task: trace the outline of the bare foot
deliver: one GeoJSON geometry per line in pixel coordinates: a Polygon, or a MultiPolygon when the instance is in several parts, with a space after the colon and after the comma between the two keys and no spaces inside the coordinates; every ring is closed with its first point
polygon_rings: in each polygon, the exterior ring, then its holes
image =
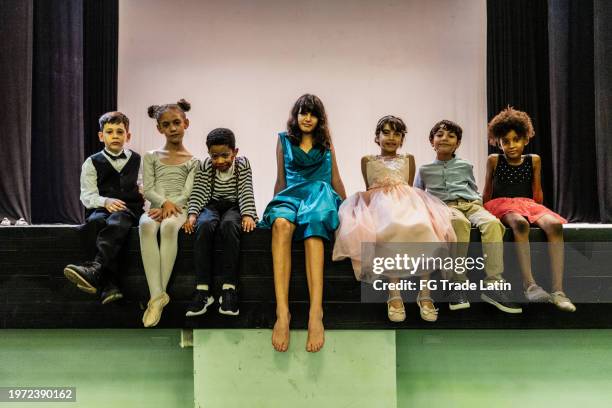
{"type": "Polygon", "coordinates": [[[274,326],[272,336],[272,343],[275,350],[280,352],[284,352],[288,351],[290,335],[289,326],[291,316],[288,312],[285,316],[277,314],[277,319],[274,326]]]}
{"type": "Polygon", "coordinates": [[[317,352],[323,347],[324,343],[324,328],[322,320],[322,313],[319,313],[318,316],[310,316],[308,326],[308,334],[306,347],[306,351],[311,352],[317,352]]]}

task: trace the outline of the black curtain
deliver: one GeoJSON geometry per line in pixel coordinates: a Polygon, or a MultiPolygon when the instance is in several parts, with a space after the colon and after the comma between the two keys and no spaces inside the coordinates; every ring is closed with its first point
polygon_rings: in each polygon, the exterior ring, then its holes
{"type": "Polygon", "coordinates": [[[487,82],[489,119],[508,104],[528,112],[533,120],[536,136],[527,151],[542,155],[542,184],[545,196],[545,204],[573,222],[612,222],[612,146],[607,142],[612,134],[611,112],[612,108],[612,20],[612,2],[604,0],[487,0],[487,82]]]}
{"type": "Polygon", "coordinates": [[[83,161],[83,74],[82,32],[83,22],[82,0],[34,0],[33,76],[32,99],[32,175],[31,179],[32,201],[32,223],[78,223],[82,221],[82,211],[79,199],[79,179],[80,168],[83,161]]]}
{"type": "Polygon", "coordinates": [[[10,123],[3,135],[5,146],[0,152],[0,217],[23,218],[33,223],[79,223],[83,221],[84,210],[79,200],[79,178],[81,165],[85,157],[100,149],[97,133],[97,118],[104,112],[116,109],[118,44],[118,0],[0,0],[2,69],[0,79],[1,106],[10,123]]]}
{"type": "MultiPolygon", "coordinates": [[[[547,31],[548,9],[546,0],[488,0],[487,5],[487,104],[489,120],[509,105],[528,113],[532,119],[536,136],[526,148],[525,153],[537,153],[542,159],[542,183],[545,205],[553,209],[557,207],[553,197],[553,164],[551,151],[550,112],[548,70],[548,35],[547,31]]],[[[489,153],[501,153],[498,148],[489,146],[489,153]]]]}
{"type": "Polygon", "coordinates": [[[83,82],[84,96],[83,100],[84,138],[84,152],[85,158],[101,149],[101,145],[98,138],[99,127],[97,120],[103,113],[117,109],[118,42],[119,7],[118,0],[84,0],[83,9],[84,20],[83,43],[84,63],[83,82]]]}
{"type": "Polygon", "coordinates": [[[612,107],[612,3],[608,0],[594,0],[594,49],[595,117],[595,126],[597,162],[597,182],[599,202],[599,214],[602,222],[612,222],[612,107]]]}
{"type": "Polygon", "coordinates": [[[549,0],[549,23],[551,105],[551,128],[554,142],[552,146],[555,160],[556,180],[554,187],[554,193],[562,214],[572,221],[596,222],[600,220],[597,182],[594,90],[593,0],[572,1],[564,0],[549,0]]]}
{"type": "Polygon", "coordinates": [[[30,96],[32,88],[32,31],[33,5],[32,0],[0,0],[0,57],[0,111],[5,119],[2,135],[3,146],[0,150],[0,218],[7,217],[13,220],[22,217],[30,220],[31,210],[30,185],[31,131],[31,100],[30,96]]]}

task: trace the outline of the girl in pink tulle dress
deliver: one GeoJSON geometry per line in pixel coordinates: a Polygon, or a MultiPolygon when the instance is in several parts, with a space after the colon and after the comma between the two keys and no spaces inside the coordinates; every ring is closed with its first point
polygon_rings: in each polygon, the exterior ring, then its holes
{"type": "MultiPolygon", "coordinates": [[[[412,188],[415,172],[414,156],[407,154],[399,155],[397,151],[403,143],[407,127],[400,118],[388,115],[380,119],[375,130],[375,142],[381,147],[380,155],[362,157],[361,167],[367,191],[354,194],[344,201],[339,210],[340,226],[337,231],[333,255],[334,261],[346,258],[351,259],[356,278],[361,281],[371,282],[381,277],[372,273],[370,264],[362,266],[362,259],[370,259],[373,254],[362,254],[362,243],[409,243],[426,243],[455,242],[456,238],[451,222],[451,213],[447,206],[436,198],[421,190],[412,188]]],[[[387,305],[389,320],[397,322],[405,320],[405,311],[399,291],[390,290],[387,305]]],[[[420,291],[417,301],[422,319],[428,321],[437,321],[437,311],[427,289],[420,291]]],[[[397,277],[386,276],[390,282],[398,282],[397,277]]],[[[364,245],[364,250],[370,250],[374,245],[364,245]]],[[[424,274],[423,278],[427,280],[428,274],[424,274]]]]}

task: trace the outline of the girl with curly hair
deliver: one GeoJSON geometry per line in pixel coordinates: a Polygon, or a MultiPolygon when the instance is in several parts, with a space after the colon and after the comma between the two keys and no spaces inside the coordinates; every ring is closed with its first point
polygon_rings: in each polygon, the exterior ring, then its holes
{"type": "Polygon", "coordinates": [[[508,107],[495,116],[488,125],[488,140],[491,145],[498,146],[504,153],[490,155],[487,162],[486,181],[483,194],[485,208],[513,230],[514,238],[517,243],[517,257],[522,274],[525,297],[531,302],[550,302],[563,311],[573,312],[576,308],[563,291],[564,254],[562,225],[568,221],[543,205],[543,194],[541,184],[541,158],[536,154],[523,154],[524,148],[535,134],[531,120],[527,113],[508,107]],[[550,294],[537,284],[532,273],[529,243],[529,229],[532,224],[539,226],[547,235],[552,274],[552,293],[550,294]]]}

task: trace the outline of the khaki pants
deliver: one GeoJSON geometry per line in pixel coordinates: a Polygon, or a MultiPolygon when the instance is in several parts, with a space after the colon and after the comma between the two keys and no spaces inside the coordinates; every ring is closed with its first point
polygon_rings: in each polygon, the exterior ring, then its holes
{"type": "MultiPolygon", "coordinates": [[[[471,229],[472,225],[478,227],[481,233],[482,248],[485,262],[486,281],[502,280],[503,266],[503,237],[505,229],[500,220],[484,209],[480,200],[471,201],[461,200],[451,201],[446,203],[449,207],[452,213],[451,222],[457,237],[457,244],[454,252],[454,256],[459,257],[467,257],[471,229]]],[[[453,273],[453,280],[462,281],[467,279],[466,274],[453,273]]]]}

